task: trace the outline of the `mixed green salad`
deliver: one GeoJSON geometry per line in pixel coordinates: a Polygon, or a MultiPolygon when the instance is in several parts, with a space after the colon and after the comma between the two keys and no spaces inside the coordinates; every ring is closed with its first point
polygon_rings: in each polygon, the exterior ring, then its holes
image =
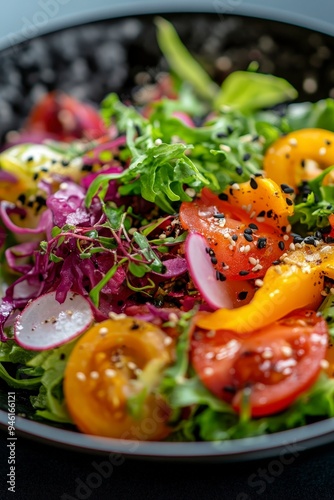
{"type": "Polygon", "coordinates": [[[99,111],[60,92],[47,93],[32,110],[24,126],[0,152],[0,212],[1,276],[4,284],[0,310],[0,374],[2,393],[16,390],[19,414],[31,419],[101,436],[125,439],[190,441],[234,439],[276,432],[334,416],[334,194],[334,100],[329,98],[316,102],[294,103],[298,92],[284,79],[260,73],[254,63],[245,71],[232,72],[219,86],[204,70],[183,45],[171,23],[157,19],[157,40],[171,71],[160,76],[141,102],[122,102],[116,94],[106,95],[99,111]]]}

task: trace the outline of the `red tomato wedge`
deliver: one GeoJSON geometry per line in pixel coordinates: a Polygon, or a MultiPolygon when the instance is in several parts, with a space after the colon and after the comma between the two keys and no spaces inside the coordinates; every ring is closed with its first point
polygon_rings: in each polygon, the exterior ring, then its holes
{"type": "Polygon", "coordinates": [[[270,415],[286,409],[295,399],[315,382],[321,370],[321,362],[326,356],[328,340],[327,323],[313,311],[299,310],[271,325],[242,338],[230,331],[222,330],[207,332],[195,330],[191,344],[191,360],[195,370],[205,386],[218,397],[232,404],[236,412],[240,410],[244,390],[248,388],[251,416],[256,417],[270,415]]]}
{"type": "Polygon", "coordinates": [[[206,238],[210,249],[211,261],[217,271],[223,274],[227,279],[240,280],[250,279],[263,277],[267,269],[282,255],[289,244],[290,238],[266,224],[250,218],[248,212],[237,207],[233,207],[227,202],[221,199],[204,187],[201,197],[191,202],[182,202],[180,210],[180,220],[183,228],[193,232],[198,232],[206,238]]]}

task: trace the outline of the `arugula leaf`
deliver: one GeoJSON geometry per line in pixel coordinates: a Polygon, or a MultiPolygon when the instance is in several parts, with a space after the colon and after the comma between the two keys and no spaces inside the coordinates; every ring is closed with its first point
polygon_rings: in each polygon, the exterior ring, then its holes
{"type": "Polygon", "coordinates": [[[332,186],[327,186],[323,184],[325,178],[334,168],[334,166],[327,168],[319,175],[307,183],[310,193],[305,201],[298,202],[298,197],[296,201],[294,214],[289,219],[292,225],[298,223],[302,226],[298,229],[302,232],[309,229],[325,227],[329,225],[328,217],[333,213],[334,205],[334,191],[332,186]]]}
{"type": "Polygon", "coordinates": [[[328,98],[314,103],[308,102],[290,104],[287,108],[285,117],[291,131],[306,128],[320,128],[332,131],[334,132],[334,99],[328,98]]]}

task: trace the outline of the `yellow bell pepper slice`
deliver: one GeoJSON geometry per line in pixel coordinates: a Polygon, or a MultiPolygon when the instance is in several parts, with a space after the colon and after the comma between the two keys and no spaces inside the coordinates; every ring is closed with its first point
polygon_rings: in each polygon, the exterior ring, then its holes
{"type": "Polygon", "coordinates": [[[317,176],[321,171],[330,166],[334,165],[334,133],[323,129],[312,128],[308,129],[303,129],[292,132],[282,137],[272,144],[267,151],[264,158],[264,170],[268,176],[279,184],[283,183],[295,187],[304,180],[309,180],[317,176]]]}
{"type": "Polygon", "coordinates": [[[250,214],[251,218],[256,218],[277,229],[289,225],[288,217],[293,215],[294,209],[291,193],[283,191],[281,187],[272,179],[260,177],[255,177],[248,181],[237,185],[236,188],[231,187],[226,193],[228,196],[228,200],[231,205],[245,210],[250,214]]]}
{"type": "Polygon", "coordinates": [[[297,309],[306,307],[316,310],[322,300],[323,280],[325,275],[334,279],[334,246],[322,244],[317,247],[306,245],[299,249],[288,253],[282,260],[282,265],[273,266],[269,268],[263,280],[263,284],[256,292],[251,302],[246,305],[234,310],[220,309],[212,313],[199,313],[195,320],[196,324],[203,329],[214,330],[222,329],[231,330],[241,334],[245,334],[266,326],[297,309]]]}

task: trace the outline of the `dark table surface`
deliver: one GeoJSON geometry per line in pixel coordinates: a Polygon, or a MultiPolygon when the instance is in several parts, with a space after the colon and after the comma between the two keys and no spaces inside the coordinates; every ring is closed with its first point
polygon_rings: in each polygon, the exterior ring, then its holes
{"type": "Polygon", "coordinates": [[[6,477],[9,471],[7,446],[7,433],[0,431],[0,468],[1,474],[0,499],[68,500],[79,499],[155,500],[180,499],[245,500],[264,499],[325,500],[334,499],[334,445],[329,444],[324,447],[288,455],[283,459],[278,457],[269,459],[230,464],[222,463],[211,463],[206,460],[197,463],[134,459],[120,455],[108,456],[74,452],[40,443],[18,436],[16,444],[16,481],[15,494],[7,490],[6,477]]]}

